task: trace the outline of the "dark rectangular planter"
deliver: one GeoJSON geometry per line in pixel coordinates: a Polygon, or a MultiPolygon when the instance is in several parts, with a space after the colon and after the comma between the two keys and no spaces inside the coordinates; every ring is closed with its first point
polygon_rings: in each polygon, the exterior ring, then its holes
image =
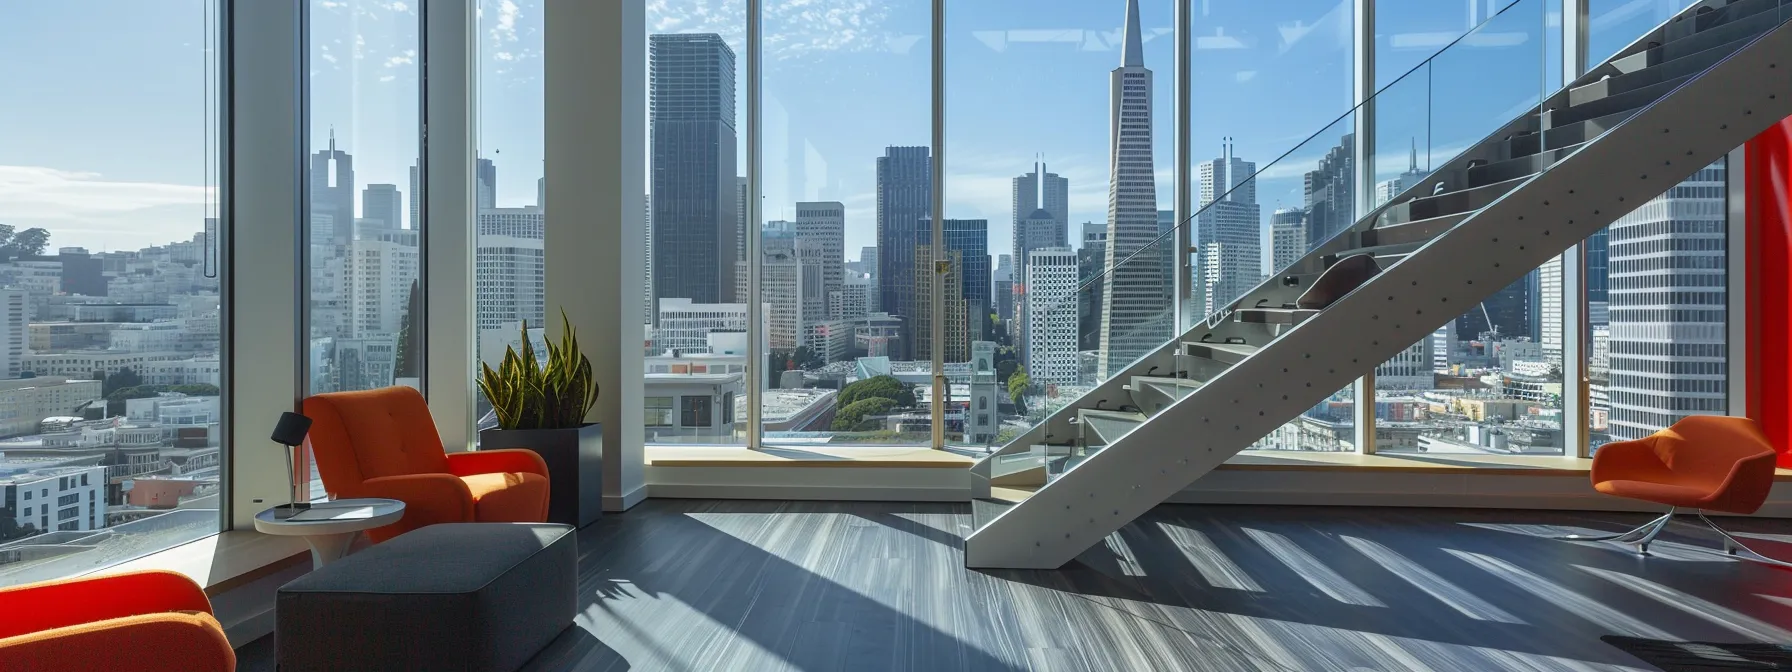
{"type": "Polygon", "coordinates": [[[603,443],[601,423],[589,423],[578,428],[519,430],[488,429],[480,431],[480,448],[485,449],[521,448],[531,450],[541,456],[547,464],[550,482],[549,522],[583,527],[598,519],[602,513],[603,463],[603,443]]]}

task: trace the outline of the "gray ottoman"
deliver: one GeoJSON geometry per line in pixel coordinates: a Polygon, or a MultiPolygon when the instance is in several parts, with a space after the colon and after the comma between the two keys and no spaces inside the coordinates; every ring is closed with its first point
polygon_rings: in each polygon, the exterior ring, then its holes
{"type": "Polygon", "coordinates": [[[577,609],[577,552],[573,528],[567,525],[470,523],[433,525],[415,530],[333,563],[280,587],[276,607],[276,644],[282,672],[321,670],[420,670],[515,671],[571,624],[577,609]]]}

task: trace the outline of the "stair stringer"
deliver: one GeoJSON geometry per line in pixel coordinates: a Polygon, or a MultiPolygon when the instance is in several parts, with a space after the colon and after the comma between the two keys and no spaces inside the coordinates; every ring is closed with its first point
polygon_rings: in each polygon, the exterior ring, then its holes
{"type": "Polygon", "coordinates": [[[981,568],[1057,568],[1198,479],[1230,457],[1347,384],[1367,368],[1388,359],[1476,303],[1668,189],[1792,112],[1792,27],[1782,24],[1501,198],[1213,380],[974,532],[966,541],[966,566],[981,568]]]}

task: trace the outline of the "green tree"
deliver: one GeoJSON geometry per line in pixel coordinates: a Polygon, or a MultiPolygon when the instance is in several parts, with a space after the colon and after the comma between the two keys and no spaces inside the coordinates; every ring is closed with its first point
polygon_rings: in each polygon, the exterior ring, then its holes
{"type": "Polygon", "coordinates": [[[854,382],[843,388],[837,397],[837,407],[843,409],[858,401],[871,398],[882,398],[891,400],[896,406],[906,408],[915,406],[916,401],[913,392],[908,387],[892,376],[884,375],[854,382]]]}
{"type": "Polygon", "coordinates": [[[130,367],[123,367],[116,371],[102,377],[102,396],[108,397],[115,391],[127,388],[132,388],[142,385],[142,378],[130,367]]]}
{"type": "Polygon", "coordinates": [[[420,357],[422,352],[421,331],[415,328],[415,320],[423,313],[423,299],[420,288],[419,281],[414,279],[409,288],[406,310],[401,320],[397,347],[395,376],[402,378],[420,378],[420,357]]]}
{"type": "Polygon", "coordinates": [[[830,426],[830,431],[866,431],[876,428],[875,416],[886,414],[896,405],[896,401],[881,397],[871,397],[857,401],[838,410],[830,426]]]}
{"type": "Polygon", "coordinates": [[[166,391],[184,394],[191,396],[216,396],[220,395],[220,390],[218,386],[209,384],[181,384],[177,385],[168,386],[166,391]]]}
{"type": "Polygon", "coordinates": [[[16,232],[14,226],[0,224],[0,260],[8,260],[26,256],[40,255],[46,250],[50,234],[43,228],[31,228],[16,232]]]}
{"type": "Polygon", "coordinates": [[[1031,384],[1030,378],[1024,366],[1019,366],[1008,379],[1008,390],[1010,398],[1018,407],[1022,405],[1021,399],[1031,384]]]}

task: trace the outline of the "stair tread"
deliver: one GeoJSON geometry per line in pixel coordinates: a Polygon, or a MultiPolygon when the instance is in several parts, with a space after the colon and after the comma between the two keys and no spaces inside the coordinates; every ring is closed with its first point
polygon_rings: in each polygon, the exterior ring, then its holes
{"type": "Polygon", "coordinates": [[[1569,105],[1577,105],[1608,96],[1626,92],[1668,79],[1696,73],[1705,69],[1738,49],[1755,36],[1749,35],[1666,61],[1650,65],[1635,71],[1613,74],[1596,81],[1572,88],[1569,93],[1569,105]]]}
{"type": "Polygon", "coordinates": [[[1466,219],[1473,212],[1462,212],[1424,219],[1393,224],[1379,225],[1365,232],[1366,237],[1378,244],[1393,244],[1407,242],[1427,241],[1446,230],[1466,219]]]}
{"type": "Polygon", "coordinates": [[[1234,311],[1234,319],[1239,322],[1268,324],[1294,324],[1320,312],[1318,309],[1284,308],[1242,308],[1234,311]]]}

